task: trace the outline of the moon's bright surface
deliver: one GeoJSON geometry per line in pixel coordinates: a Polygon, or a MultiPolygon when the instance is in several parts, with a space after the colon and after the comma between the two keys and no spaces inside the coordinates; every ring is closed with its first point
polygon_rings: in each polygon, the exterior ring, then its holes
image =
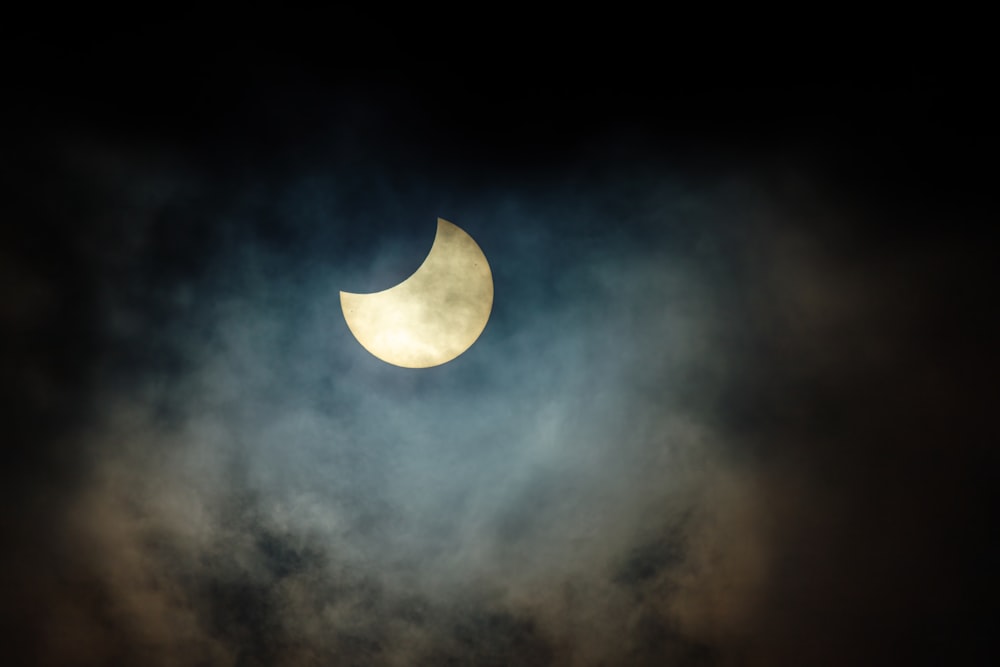
{"type": "Polygon", "coordinates": [[[464,353],[478,338],[484,329],[491,313],[494,293],[491,269],[480,247],[464,230],[440,217],[433,246],[421,266],[407,279],[395,286],[379,292],[367,294],[340,292],[342,309],[349,328],[358,341],[374,356],[393,365],[410,368],[427,368],[445,363],[464,353]]]}

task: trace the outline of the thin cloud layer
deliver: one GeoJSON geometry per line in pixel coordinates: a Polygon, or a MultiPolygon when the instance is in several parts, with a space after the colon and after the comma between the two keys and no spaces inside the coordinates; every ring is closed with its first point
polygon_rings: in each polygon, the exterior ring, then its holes
{"type": "Polygon", "coordinates": [[[416,179],[337,163],[269,173],[207,173],[173,160],[90,148],[65,157],[80,226],[68,225],[60,242],[76,263],[83,297],[72,310],[74,274],[28,260],[3,263],[12,294],[1,313],[17,356],[9,371],[24,413],[12,428],[25,453],[13,494],[25,511],[8,513],[9,533],[23,546],[5,554],[17,650],[29,664],[258,665],[675,665],[880,664],[927,655],[951,657],[951,630],[934,630],[961,604],[971,583],[957,572],[977,533],[950,522],[965,510],[969,464],[983,454],[967,440],[974,426],[946,426],[967,369],[934,358],[942,309],[955,295],[953,270],[970,259],[959,248],[860,246],[870,219],[788,165],[754,173],[738,169],[690,178],[653,160],[617,173],[589,162],[545,183],[451,187],[438,172],[416,179]],[[479,342],[454,362],[421,372],[391,367],[371,357],[351,337],[339,309],[338,290],[367,291],[396,283],[424,256],[439,214],[472,233],[492,264],[496,285],[494,313],[479,342]],[[46,431],[29,420],[42,414],[61,415],[46,431]],[[908,639],[931,628],[925,646],[908,639]],[[65,339],[65,358],[50,353],[65,339]]]}

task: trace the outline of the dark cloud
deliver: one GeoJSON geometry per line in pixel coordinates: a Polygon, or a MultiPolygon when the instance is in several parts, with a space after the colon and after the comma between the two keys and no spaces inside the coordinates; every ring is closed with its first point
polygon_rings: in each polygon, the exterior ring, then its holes
{"type": "MultiPolygon", "coordinates": [[[[944,102],[949,91],[932,72],[880,82],[819,68],[819,86],[741,72],[710,86],[691,74],[670,90],[576,68],[550,86],[544,70],[520,81],[487,67],[475,81],[429,62],[393,69],[332,70],[319,59],[265,50],[246,60],[222,53],[200,65],[154,57],[164,89],[140,81],[131,93],[117,88],[121,68],[17,102],[25,127],[3,163],[15,191],[0,251],[5,406],[4,619],[20,664],[267,665],[715,665],[972,663],[985,646],[984,579],[993,562],[986,491],[997,461],[986,439],[993,330],[981,292],[992,278],[981,177],[944,102]],[[470,352],[444,366],[417,372],[383,365],[356,344],[339,313],[338,290],[373,291],[404,279],[426,253],[437,215],[455,221],[476,238],[493,266],[497,298],[488,328],[470,352]],[[921,126],[925,155],[909,142],[921,126]]],[[[110,45],[67,67],[73,75],[109,64],[110,45]]]]}

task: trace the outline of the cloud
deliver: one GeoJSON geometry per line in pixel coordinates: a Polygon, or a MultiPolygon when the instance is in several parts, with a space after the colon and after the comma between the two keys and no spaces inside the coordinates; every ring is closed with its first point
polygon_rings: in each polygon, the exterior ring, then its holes
{"type": "MultiPolygon", "coordinates": [[[[961,503],[940,514],[916,489],[927,483],[939,497],[954,492],[962,460],[942,456],[921,426],[937,426],[941,396],[932,384],[951,378],[911,359],[931,339],[907,332],[936,323],[937,292],[907,290],[937,252],[852,254],[862,232],[850,213],[795,178],[781,185],[744,174],[692,179],[651,163],[617,176],[581,170],[547,188],[505,185],[459,190],[441,211],[435,173],[401,188],[396,173],[365,176],[337,164],[275,174],[208,176],[178,166],[142,173],[119,194],[94,195],[93,207],[123,215],[86,254],[93,299],[75,329],[92,335],[97,352],[80,360],[85,415],[46,441],[47,452],[74,452],[66,484],[38,486],[28,495],[50,536],[5,569],[22,577],[12,596],[23,612],[24,654],[38,664],[373,665],[454,664],[858,664],[891,658],[895,640],[940,617],[917,609],[920,568],[898,561],[909,549],[934,549],[922,522],[942,523],[961,503]],[[436,214],[461,223],[481,244],[496,273],[496,305],[485,333],[467,354],[440,368],[416,372],[384,366],[356,344],[339,313],[338,289],[362,290],[407,274],[426,251],[436,214]],[[393,221],[426,211],[426,237],[393,221]]],[[[3,313],[21,323],[48,311],[53,287],[42,277],[3,313]]],[[[963,581],[929,585],[939,601],[963,581]]]]}

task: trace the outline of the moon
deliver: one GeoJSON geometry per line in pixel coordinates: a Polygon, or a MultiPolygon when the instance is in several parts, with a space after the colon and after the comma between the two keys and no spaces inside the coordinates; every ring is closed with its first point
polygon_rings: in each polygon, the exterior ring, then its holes
{"type": "Polygon", "coordinates": [[[491,314],[494,294],[492,273],[486,257],[476,242],[461,228],[438,217],[436,237],[424,261],[411,276],[395,286],[379,292],[363,294],[340,291],[341,305],[348,327],[363,347],[376,357],[390,364],[407,368],[426,368],[443,364],[461,355],[479,338],[491,314]]]}

